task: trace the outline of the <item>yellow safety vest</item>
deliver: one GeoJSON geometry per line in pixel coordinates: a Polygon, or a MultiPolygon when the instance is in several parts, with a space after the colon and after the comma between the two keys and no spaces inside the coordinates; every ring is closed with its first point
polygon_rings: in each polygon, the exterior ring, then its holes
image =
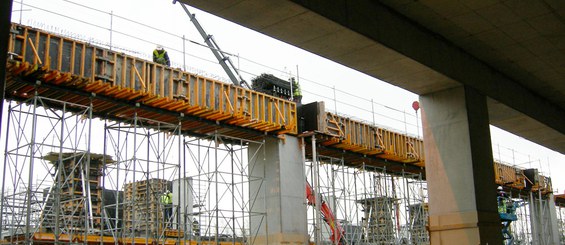
{"type": "Polygon", "coordinates": [[[167,52],[164,50],[161,51],[163,52],[159,52],[157,49],[153,51],[153,53],[157,63],[164,64],[166,64],[166,61],[165,56],[167,52]]]}
{"type": "Polygon", "coordinates": [[[172,193],[164,193],[161,197],[160,201],[161,201],[162,204],[172,204],[172,193]]]}
{"type": "Polygon", "coordinates": [[[293,81],[293,87],[294,91],[293,92],[293,96],[299,96],[303,95],[301,93],[300,85],[297,82],[293,81]]]}

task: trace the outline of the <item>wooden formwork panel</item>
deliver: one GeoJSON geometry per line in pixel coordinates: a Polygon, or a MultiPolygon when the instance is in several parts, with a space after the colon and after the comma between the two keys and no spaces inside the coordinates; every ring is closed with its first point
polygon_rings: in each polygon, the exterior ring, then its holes
{"type": "MultiPolygon", "coordinates": [[[[318,102],[304,105],[302,117],[306,119],[304,131],[313,131],[317,133],[317,140],[321,146],[317,150],[320,154],[345,160],[347,165],[359,165],[363,164],[377,167],[391,173],[403,171],[415,173],[424,173],[423,169],[425,161],[423,145],[423,140],[416,137],[410,136],[381,127],[325,111],[324,102],[318,102]],[[376,161],[372,159],[384,159],[386,163],[376,161]],[[421,168],[409,168],[405,166],[412,166],[421,168]]],[[[493,166],[495,174],[495,182],[499,185],[521,190],[526,188],[526,182],[532,182],[531,191],[539,191],[546,192],[551,191],[551,178],[535,173],[531,180],[527,180],[524,170],[504,163],[495,162],[493,166]]],[[[309,152],[311,148],[307,143],[306,147],[309,152]]]]}
{"type": "Polygon", "coordinates": [[[499,185],[511,186],[511,187],[519,189],[523,189],[525,186],[525,177],[522,170],[515,167],[497,162],[494,163],[495,178],[495,182],[499,185]]]}
{"type": "Polygon", "coordinates": [[[331,113],[326,112],[319,115],[320,120],[318,131],[332,137],[321,143],[323,145],[337,148],[353,152],[401,163],[411,164],[417,166],[424,166],[423,141],[420,139],[374,125],[331,113]]]}
{"type": "MultiPolygon", "coordinates": [[[[39,74],[38,81],[68,87],[90,93],[161,109],[223,123],[264,132],[297,134],[296,104],[293,102],[186,72],[81,42],[22,25],[13,24],[9,46],[12,65],[9,77],[39,74]]],[[[24,97],[32,92],[29,87],[9,85],[11,95],[15,97],[24,97]]],[[[146,117],[158,121],[177,119],[154,113],[146,117]]],[[[131,112],[116,109],[114,116],[119,117],[131,116],[131,112]]],[[[110,109],[115,105],[109,104],[93,105],[101,110],[110,109]]],[[[58,99],[71,99],[70,95],[56,97],[58,99]]],[[[82,98],[74,97],[73,103],[82,98]]],[[[211,128],[212,132],[218,128],[211,128]]],[[[47,90],[44,94],[49,94],[47,90]]]]}

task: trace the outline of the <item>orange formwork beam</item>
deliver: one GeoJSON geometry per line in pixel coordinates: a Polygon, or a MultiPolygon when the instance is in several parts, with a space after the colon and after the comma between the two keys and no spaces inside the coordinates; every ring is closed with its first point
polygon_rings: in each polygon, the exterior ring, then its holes
{"type": "MultiPolygon", "coordinates": [[[[30,27],[13,23],[9,46],[9,51],[12,55],[8,65],[9,78],[19,77],[33,79],[49,84],[82,91],[91,94],[143,105],[158,109],[201,118],[215,123],[219,122],[262,132],[297,134],[297,124],[296,103],[222,82],[144,60],[30,27]]],[[[25,93],[31,92],[28,87],[17,86],[17,79],[9,79],[7,89],[14,99],[26,99],[23,89],[27,89],[25,93]]],[[[54,99],[65,100],[66,96],[60,96],[54,99]]]]}
{"type": "MultiPolygon", "coordinates": [[[[325,110],[323,101],[306,105],[303,108],[305,116],[315,115],[315,118],[311,117],[307,119],[315,123],[305,130],[314,131],[320,135],[319,143],[323,146],[360,154],[370,157],[384,160],[402,165],[411,165],[422,168],[425,167],[425,159],[422,139],[397,132],[364,122],[354,120],[350,118],[327,112],[325,110]]],[[[492,165],[495,172],[495,184],[507,186],[513,189],[521,190],[525,189],[527,185],[531,187],[531,191],[540,191],[543,193],[551,192],[552,188],[550,178],[539,174],[536,171],[530,179],[526,178],[525,170],[511,165],[496,162],[492,165]]]]}

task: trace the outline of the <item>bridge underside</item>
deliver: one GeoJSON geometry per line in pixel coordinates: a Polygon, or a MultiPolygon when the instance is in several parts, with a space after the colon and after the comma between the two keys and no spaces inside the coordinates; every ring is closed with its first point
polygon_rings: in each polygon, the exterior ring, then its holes
{"type": "MultiPolygon", "coordinates": [[[[488,11],[489,1],[480,1],[470,7],[460,3],[429,4],[417,2],[395,1],[340,1],[329,4],[322,1],[278,1],[274,2],[257,0],[233,1],[184,1],[190,5],[324,57],[420,95],[428,94],[463,85],[469,86],[488,97],[489,118],[491,124],[557,151],[565,153],[565,115],[563,95],[565,88],[561,82],[564,75],[562,71],[563,58],[556,57],[559,50],[555,40],[546,40],[545,31],[522,27],[529,33],[527,37],[517,29],[532,22],[527,16],[535,14],[524,6],[514,6],[513,11],[524,14],[516,17],[516,23],[511,23],[515,30],[509,34],[501,33],[503,29],[508,30],[504,18],[499,18],[499,23],[490,23],[475,15],[483,10],[473,10],[483,7],[488,11]],[[555,48],[553,52],[537,53],[532,46],[545,46],[544,50],[555,48]],[[517,41],[524,41],[526,37],[532,39],[529,43],[518,45],[517,41]]],[[[552,15],[550,6],[547,14],[542,5],[540,18],[548,22],[556,33],[563,33],[564,26],[553,22],[557,18],[552,15]]],[[[491,13],[497,16],[499,4],[491,4],[491,13]]],[[[543,22],[533,26],[543,27],[543,22]]]]}

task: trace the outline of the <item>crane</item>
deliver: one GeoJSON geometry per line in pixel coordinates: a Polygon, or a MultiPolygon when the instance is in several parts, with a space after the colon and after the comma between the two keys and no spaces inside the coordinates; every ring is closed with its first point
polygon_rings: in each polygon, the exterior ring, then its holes
{"type": "MultiPolygon", "coordinates": [[[[345,245],[345,236],[344,238],[345,233],[343,229],[337,220],[331,209],[324,200],[320,200],[321,205],[320,210],[323,216],[323,220],[330,226],[331,233],[332,233],[330,238],[333,244],[345,245]]],[[[316,196],[314,192],[313,188],[307,180],[306,183],[306,196],[308,205],[315,206],[316,202],[316,196]]],[[[321,199],[321,196],[318,197],[321,199]]]]}
{"type": "MultiPolygon", "coordinates": [[[[229,57],[224,54],[226,53],[222,51],[214,39],[212,35],[208,35],[200,24],[196,18],[194,14],[190,13],[190,12],[184,3],[178,2],[188,16],[204,40],[206,44],[212,52],[218,61],[221,66],[227,74],[232,83],[238,86],[244,87],[251,90],[251,87],[241,76],[229,57]]],[[[179,0],[174,0],[173,3],[174,5],[179,0]]]]}

